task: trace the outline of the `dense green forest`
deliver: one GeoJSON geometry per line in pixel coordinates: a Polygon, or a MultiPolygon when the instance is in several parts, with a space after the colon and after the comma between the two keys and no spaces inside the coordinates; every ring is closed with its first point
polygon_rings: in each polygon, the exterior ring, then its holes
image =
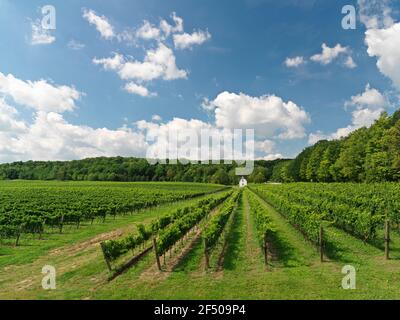
{"type": "Polygon", "coordinates": [[[400,181],[400,109],[390,116],[386,113],[382,113],[381,117],[369,128],[364,127],[357,130],[352,133],[347,137],[339,140],[327,141],[320,141],[312,147],[307,148],[293,160],[289,160],[278,163],[274,168],[271,180],[281,182],[311,181],[316,182],[367,182],[400,181]]]}
{"type": "MultiPolygon", "coordinates": [[[[307,181],[311,182],[367,182],[400,181],[400,110],[389,116],[385,112],[371,127],[358,129],[345,138],[329,141],[320,141],[313,146],[307,148],[293,160],[256,161],[254,172],[248,178],[249,182],[261,183],[266,181],[285,182],[307,181]]],[[[61,162],[55,161],[41,162],[37,161],[19,162],[0,165],[0,179],[52,180],[129,181],[173,181],[196,182],[227,184],[237,184],[240,177],[235,175],[236,164],[228,165],[223,164],[217,165],[190,164],[186,165],[150,165],[145,159],[116,157],[110,158],[103,157],[61,162]]]]}
{"type": "MultiPolygon", "coordinates": [[[[236,164],[228,165],[223,164],[217,165],[191,164],[185,165],[179,164],[163,165],[150,165],[146,159],[117,157],[107,158],[104,157],[100,158],[92,158],[81,160],[60,162],[58,161],[50,161],[44,162],[38,161],[18,162],[0,165],[0,180],[10,179],[39,180],[69,180],[80,181],[84,180],[95,181],[172,181],[195,182],[224,184],[226,185],[238,183],[240,178],[235,173],[236,164]]],[[[267,181],[271,178],[274,166],[278,163],[286,160],[276,160],[274,161],[257,161],[252,175],[248,177],[249,181],[259,183],[267,181]]]]}

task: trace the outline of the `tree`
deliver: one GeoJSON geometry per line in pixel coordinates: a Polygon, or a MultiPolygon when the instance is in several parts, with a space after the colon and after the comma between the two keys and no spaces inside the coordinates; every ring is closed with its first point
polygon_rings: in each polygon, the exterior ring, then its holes
{"type": "Polygon", "coordinates": [[[213,183],[226,185],[230,184],[230,181],[229,176],[226,171],[221,168],[219,169],[218,169],[216,173],[212,176],[211,181],[213,183]]]}
{"type": "Polygon", "coordinates": [[[390,174],[388,175],[392,178],[390,180],[396,181],[400,180],[400,120],[398,120],[391,129],[388,130],[382,138],[382,146],[386,153],[388,157],[387,162],[389,166],[390,174]]]}
{"type": "Polygon", "coordinates": [[[335,178],[332,169],[333,165],[339,156],[340,152],[340,141],[335,140],[329,142],[327,147],[323,153],[321,162],[317,171],[317,180],[320,182],[330,182],[334,181],[335,178]]]}
{"type": "Polygon", "coordinates": [[[338,160],[334,163],[334,168],[337,178],[343,181],[353,181],[357,182],[362,181],[365,175],[364,169],[365,155],[365,142],[368,141],[368,132],[367,128],[361,128],[354,132],[347,138],[342,142],[343,144],[338,160]]]}
{"type": "Polygon", "coordinates": [[[308,160],[306,170],[306,180],[309,181],[318,181],[318,171],[320,167],[320,163],[324,153],[329,144],[329,142],[325,140],[321,141],[320,141],[313,147],[308,160]]]}
{"type": "Polygon", "coordinates": [[[388,152],[388,148],[383,145],[383,137],[390,127],[390,120],[387,114],[383,112],[381,116],[369,130],[369,139],[366,144],[365,172],[365,177],[368,182],[374,182],[385,181],[390,180],[391,174],[392,176],[390,161],[390,156],[388,152]]]}

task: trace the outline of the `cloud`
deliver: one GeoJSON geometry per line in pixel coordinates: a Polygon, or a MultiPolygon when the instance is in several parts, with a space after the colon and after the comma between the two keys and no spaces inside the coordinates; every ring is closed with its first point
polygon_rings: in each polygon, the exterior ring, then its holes
{"type": "Polygon", "coordinates": [[[124,88],[127,92],[138,95],[144,97],[153,97],[157,95],[158,94],[150,92],[147,88],[141,85],[136,84],[132,82],[128,83],[127,83],[124,88]]]}
{"type": "Polygon", "coordinates": [[[349,56],[344,63],[345,66],[350,69],[353,69],[357,67],[357,64],[356,64],[351,56],[349,56]]]}
{"type": "Polygon", "coordinates": [[[34,45],[47,45],[52,43],[56,41],[56,37],[51,34],[51,30],[43,29],[42,25],[40,20],[35,20],[37,21],[31,23],[32,34],[31,39],[31,44],[34,45]]]}
{"type": "Polygon", "coordinates": [[[273,137],[283,139],[295,139],[305,137],[305,130],[304,125],[310,122],[310,116],[300,107],[291,101],[285,102],[281,98],[274,95],[267,95],[259,97],[252,97],[242,93],[239,94],[226,92],[220,93],[213,101],[205,100],[202,107],[210,110],[214,110],[215,114],[216,126],[221,128],[238,129],[244,129],[246,128],[255,129],[257,135],[261,135],[265,137],[273,137]]]}
{"type": "Polygon", "coordinates": [[[71,50],[83,50],[81,49],[85,48],[85,44],[79,42],[73,39],[69,41],[67,45],[71,50]]]}
{"type": "Polygon", "coordinates": [[[279,159],[283,159],[285,158],[282,154],[278,153],[276,154],[269,154],[263,157],[256,159],[259,160],[271,161],[279,159]]]}
{"type": "MultiPolygon", "coordinates": [[[[103,66],[104,70],[115,71],[122,80],[127,81],[124,85],[126,91],[144,97],[156,96],[158,94],[149,91],[146,84],[155,80],[161,80],[168,81],[180,79],[187,79],[189,71],[178,68],[175,54],[173,50],[167,43],[174,42],[175,48],[184,49],[188,49],[203,43],[211,37],[209,31],[196,31],[191,34],[184,33],[183,20],[180,16],[179,18],[174,11],[170,16],[174,23],[174,25],[169,24],[166,20],[161,20],[158,27],[147,20],[143,20],[142,25],[136,30],[126,30],[122,33],[108,32],[109,37],[115,37],[119,41],[126,41],[137,44],[137,39],[150,40],[154,40],[153,42],[149,41],[144,43],[143,48],[146,50],[142,61],[120,53],[115,53],[110,57],[100,58],[96,57],[91,60],[94,64],[103,66]],[[174,36],[172,41],[167,41],[170,35],[174,36]],[[157,46],[146,47],[149,42],[157,46]]],[[[109,29],[104,27],[109,25],[105,17],[99,17],[91,10],[89,11],[85,10],[84,16],[95,25],[101,25],[100,30],[109,29]]]]}
{"type": "Polygon", "coordinates": [[[340,128],[335,132],[330,134],[325,134],[319,130],[315,133],[311,133],[308,140],[309,144],[314,144],[321,140],[335,140],[347,137],[351,133],[363,127],[370,127],[380,116],[384,109],[371,110],[366,108],[362,109],[358,109],[352,112],[352,124],[346,127],[340,128]]]}
{"type": "MultiPolygon", "coordinates": [[[[353,69],[357,67],[357,65],[351,55],[351,50],[347,47],[343,47],[340,43],[331,48],[324,42],[322,45],[322,51],[320,54],[316,54],[310,57],[311,61],[318,63],[322,65],[326,65],[330,64],[341,56],[345,56],[345,60],[343,60],[343,66],[348,67],[346,68],[353,69]]],[[[287,57],[284,63],[288,68],[296,68],[303,65],[307,62],[305,58],[301,56],[291,58],[287,57]]]]}
{"type": "Polygon", "coordinates": [[[18,113],[18,111],[14,108],[8,105],[2,97],[0,100],[0,132],[11,132],[15,133],[22,132],[26,131],[27,127],[25,123],[24,122],[17,119],[18,113]]]}
{"type": "Polygon", "coordinates": [[[358,95],[352,96],[350,100],[345,103],[345,107],[355,107],[356,109],[352,111],[352,120],[351,124],[343,128],[339,128],[336,132],[329,134],[325,134],[320,131],[309,134],[309,143],[313,144],[321,140],[328,140],[339,139],[347,136],[354,131],[362,127],[369,127],[379,118],[381,114],[389,105],[388,100],[377,90],[373,88],[368,84],[366,87],[364,92],[358,95]]]}
{"type": "Polygon", "coordinates": [[[377,89],[371,88],[370,84],[367,84],[367,85],[364,92],[358,95],[354,96],[352,96],[350,100],[345,103],[345,106],[353,106],[361,108],[380,109],[385,107],[389,104],[387,100],[377,89]]]}
{"type": "Polygon", "coordinates": [[[158,122],[162,121],[162,120],[161,116],[160,116],[156,114],[152,116],[152,121],[154,122],[158,122]]]}
{"type": "Polygon", "coordinates": [[[339,55],[343,54],[347,54],[349,53],[349,49],[347,47],[343,47],[341,44],[337,44],[335,47],[331,48],[324,43],[322,45],[322,53],[320,54],[313,55],[310,59],[315,62],[317,62],[323,65],[327,65],[333,62],[339,55]]]}
{"type": "Polygon", "coordinates": [[[392,16],[391,18],[392,11],[389,5],[390,0],[358,0],[359,11],[360,21],[365,25],[367,29],[371,29],[386,28],[391,27],[394,23],[392,16]]]}
{"type": "Polygon", "coordinates": [[[147,40],[155,39],[159,39],[160,37],[160,33],[161,33],[159,29],[152,25],[149,21],[145,20],[143,23],[143,24],[136,32],[136,36],[139,38],[147,40]]]}
{"type": "Polygon", "coordinates": [[[115,53],[113,57],[99,59],[95,58],[91,61],[95,64],[97,65],[101,65],[105,68],[104,69],[109,71],[111,70],[115,71],[121,69],[125,62],[125,58],[121,54],[115,53]]]}
{"type": "Polygon", "coordinates": [[[141,83],[159,79],[167,81],[187,78],[187,71],[179,69],[176,64],[176,59],[172,50],[162,43],[159,43],[157,48],[148,50],[143,61],[131,60],[128,61],[123,55],[117,53],[112,57],[100,59],[94,58],[93,63],[98,65],[102,65],[105,70],[109,70],[117,72],[119,76],[122,80],[134,80],[140,84],[131,82],[124,87],[128,92],[138,94],[144,97],[155,96],[157,93],[150,93],[141,83]]]}
{"type": "Polygon", "coordinates": [[[125,127],[114,130],[103,128],[94,128],[82,125],[74,125],[67,122],[61,113],[74,109],[76,100],[80,99],[81,93],[70,87],[53,85],[43,80],[34,82],[17,79],[11,75],[5,76],[0,72],[0,162],[5,162],[31,160],[68,160],[102,156],[132,156],[145,156],[147,145],[144,133],[125,127]],[[21,120],[17,108],[8,104],[6,98],[11,98],[17,103],[34,109],[33,118],[28,120],[21,120]]]}
{"type": "Polygon", "coordinates": [[[384,110],[383,108],[375,109],[371,109],[373,110],[366,108],[362,109],[358,109],[352,112],[352,121],[353,125],[355,128],[368,127],[372,125],[380,116],[381,114],[384,110]]]}
{"type": "Polygon", "coordinates": [[[390,79],[396,88],[400,90],[400,23],[397,23],[385,29],[368,29],[365,34],[365,42],[368,47],[367,51],[370,57],[377,57],[377,66],[380,72],[390,79]]]}
{"type": "Polygon", "coordinates": [[[391,1],[387,0],[358,0],[360,19],[367,29],[365,33],[365,43],[368,47],[367,51],[369,56],[377,58],[377,66],[380,72],[391,80],[396,89],[400,89],[400,22],[396,23],[392,17],[392,10],[389,5],[391,1]]]}
{"type": "Polygon", "coordinates": [[[68,160],[102,156],[129,156],[133,155],[140,156],[144,156],[147,144],[143,135],[135,132],[128,128],[122,128],[115,130],[111,130],[104,128],[93,128],[86,126],[81,126],[70,124],[64,119],[62,115],[52,112],[48,113],[41,111],[36,113],[33,123],[26,128],[21,134],[9,133],[5,132],[0,129],[0,162],[27,160],[68,160]]]}
{"type": "Polygon", "coordinates": [[[143,62],[137,61],[130,61],[125,63],[120,70],[119,73],[122,79],[136,79],[140,81],[147,81],[159,78],[166,80],[170,80],[183,79],[187,77],[187,72],[184,70],[180,70],[176,65],[176,59],[172,50],[163,43],[159,43],[157,49],[147,51],[145,58],[143,62]]]}
{"type": "Polygon", "coordinates": [[[265,140],[261,141],[258,141],[255,143],[255,147],[260,151],[264,152],[265,153],[271,153],[274,151],[276,144],[274,141],[270,140],[265,140]]]}
{"type": "Polygon", "coordinates": [[[160,24],[160,28],[164,33],[167,37],[171,34],[174,33],[182,33],[184,29],[183,24],[183,20],[182,18],[177,16],[175,12],[173,12],[170,17],[174,21],[175,25],[175,26],[170,25],[166,20],[161,20],[160,24]]]}
{"type": "Polygon", "coordinates": [[[190,49],[195,45],[200,45],[202,44],[211,38],[211,34],[207,31],[203,31],[199,30],[200,31],[196,31],[191,34],[186,33],[180,34],[174,34],[173,39],[175,47],[175,48],[180,49],[190,49]]]}
{"type": "Polygon", "coordinates": [[[292,58],[286,58],[285,63],[285,65],[289,68],[295,68],[300,66],[301,65],[305,64],[305,60],[304,57],[300,56],[292,58]]]}
{"type": "Polygon", "coordinates": [[[244,137],[241,144],[242,150],[237,146],[232,150],[232,142],[233,136],[232,131],[221,128],[217,128],[212,124],[195,119],[186,120],[179,118],[175,118],[170,121],[165,123],[160,123],[148,122],[143,120],[136,123],[138,129],[145,133],[147,137],[152,137],[154,138],[148,149],[147,153],[150,158],[158,158],[163,159],[167,157],[192,160],[196,161],[203,160],[233,160],[245,159],[245,144],[251,142],[244,137]],[[166,148],[171,141],[170,136],[175,136],[176,141],[178,148],[168,149],[169,155],[166,154],[166,148]],[[212,135],[217,140],[211,139],[213,143],[206,143],[206,137],[212,135]],[[207,154],[202,153],[202,146],[203,142],[207,154]],[[224,141],[231,141],[225,145],[224,141]]]}
{"type": "Polygon", "coordinates": [[[17,103],[37,110],[49,112],[51,111],[58,112],[71,111],[76,107],[75,102],[81,98],[82,93],[78,92],[75,88],[63,85],[61,86],[53,85],[45,80],[31,81],[26,81],[15,78],[12,74],[8,74],[7,76],[0,72],[0,93],[8,97],[10,97],[17,103]]]}
{"type": "Polygon", "coordinates": [[[91,10],[87,10],[85,9],[83,14],[83,18],[85,18],[90,24],[94,25],[103,38],[109,40],[115,37],[114,29],[105,16],[98,16],[95,11],[91,10]]]}

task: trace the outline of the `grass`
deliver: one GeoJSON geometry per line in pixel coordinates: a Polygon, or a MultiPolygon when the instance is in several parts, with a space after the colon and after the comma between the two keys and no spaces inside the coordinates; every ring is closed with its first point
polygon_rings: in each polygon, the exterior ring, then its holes
{"type": "MultiPolygon", "coordinates": [[[[51,235],[47,240],[18,248],[7,248],[14,256],[0,257],[0,298],[11,299],[400,299],[400,237],[396,232],[392,232],[392,259],[388,261],[384,260],[382,248],[370,244],[366,244],[342,231],[333,227],[327,228],[326,235],[335,246],[331,258],[321,264],[316,247],[311,244],[272,207],[260,199],[277,230],[276,235],[271,241],[274,253],[267,269],[256,236],[254,223],[247,197],[250,190],[246,190],[240,202],[227,235],[227,244],[222,271],[204,271],[203,247],[201,239],[194,243],[191,249],[182,259],[172,272],[155,272],[155,258],[152,252],[132,268],[112,281],[107,281],[108,272],[97,244],[91,245],[81,245],[103,233],[118,230],[125,232],[131,228],[134,222],[151,220],[170,206],[161,206],[156,209],[146,210],[139,214],[110,220],[103,225],[98,224],[69,232],[63,235],[51,235]],[[41,267],[46,264],[54,265],[57,269],[57,291],[44,291],[41,287],[41,267]],[[343,290],[341,284],[343,276],[342,267],[348,264],[354,265],[357,272],[357,290],[343,290]]],[[[194,200],[190,200],[172,205],[177,206],[189,203],[194,200]]]]}

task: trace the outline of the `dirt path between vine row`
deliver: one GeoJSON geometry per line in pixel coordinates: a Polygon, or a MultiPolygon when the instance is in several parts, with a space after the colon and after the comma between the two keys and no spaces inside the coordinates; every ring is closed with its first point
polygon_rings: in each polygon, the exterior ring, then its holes
{"type": "Polygon", "coordinates": [[[124,228],[120,228],[120,229],[105,233],[96,236],[90,239],[80,243],[70,246],[66,246],[51,250],[49,254],[51,256],[56,256],[62,254],[73,254],[77,252],[79,252],[98,245],[102,242],[120,237],[125,233],[127,228],[126,227],[124,228]]]}

